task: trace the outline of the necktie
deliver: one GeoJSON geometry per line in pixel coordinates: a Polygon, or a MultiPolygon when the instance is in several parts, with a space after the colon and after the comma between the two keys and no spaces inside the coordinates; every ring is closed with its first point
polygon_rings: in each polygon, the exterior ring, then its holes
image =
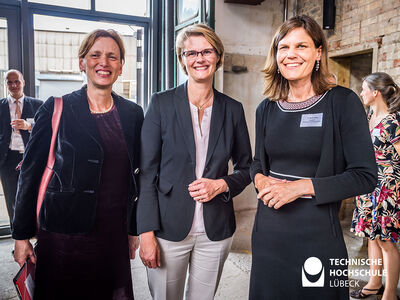
{"type": "MultiPolygon", "coordinates": [[[[21,119],[21,110],[19,104],[19,100],[15,100],[16,107],[15,114],[15,119],[21,119]]],[[[20,133],[19,130],[16,130],[16,133],[20,134],[18,133],[20,133]]]]}

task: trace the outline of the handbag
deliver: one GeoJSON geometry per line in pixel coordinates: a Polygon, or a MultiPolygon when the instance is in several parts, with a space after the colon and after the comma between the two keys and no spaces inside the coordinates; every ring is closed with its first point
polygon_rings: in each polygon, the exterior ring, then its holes
{"type": "MultiPolygon", "coordinates": [[[[53,173],[53,169],[55,161],[55,145],[61,116],[63,108],[63,100],[60,96],[54,99],[54,108],[52,118],[52,135],[47,164],[43,173],[40,184],[38,194],[36,211],[37,221],[37,226],[39,229],[39,214],[47,187],[53,173]]],[[[21,300],[31,300],[33,299],[35,284],[35,273],[36,265],[34,264],[28,259],[21,268],[13,280],[18,295],[21,300]]]]}

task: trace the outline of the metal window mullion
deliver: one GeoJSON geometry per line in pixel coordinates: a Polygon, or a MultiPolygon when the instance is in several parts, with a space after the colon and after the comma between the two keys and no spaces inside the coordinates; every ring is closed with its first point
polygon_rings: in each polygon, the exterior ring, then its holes
{"type": "Polygon", "coordinates": [[[34,40],[33,15],[28,6],[27,0],[21,0],[21,10],[20,14],[21,16],[21,20],[25,20],[25,22],[21,22],[21,28],[22,26],[21,35],[22,57],[22,70],[26,84],[25,85],[25,90],[28,95],[36,96],[35,93],[35,73],[34,40]]]}

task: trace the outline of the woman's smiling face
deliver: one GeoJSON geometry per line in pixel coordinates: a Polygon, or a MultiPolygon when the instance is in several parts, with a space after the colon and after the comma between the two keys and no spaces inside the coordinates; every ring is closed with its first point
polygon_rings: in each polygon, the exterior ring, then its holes
{"type": "Polygon", "coordinates": [[[309,78],[307,79],[311,80],[311,75],[314,69],[316,61],[321,59],[321,48],[316,48],[312,39],[303,27],[299,27],[293,29],[287,33],[279,43],[277,49],[277,64],[281,75],[289,81],[296,81],[309,78]]]}
{"type": "Polygon", "coordinates": [[[206,57],[199,53],[196,57],[192,58],[183,57],[183,62],[187,71],[189,77],[198,82],[211,81],[217,68],[216,67],[219,57],[212,45],[210,44],[204,36],[198,35],[200,36],[190,36],[184,43],[184,52],[189,51],[195,51],[199,52],[207,49],[212,50],[212,53],[206,57]]]}
{"type": "Polygon", "coordinates": [[[88,80],[88,84],[92,84],[100,88],[111,87],[118,77],[122,72],[122,64],[120,54],[120,50],[117,43],[111,37],[102,37],[97,39],[83,59],[80,59],[80,67],[81,71],[85,71],[88,80]]]}

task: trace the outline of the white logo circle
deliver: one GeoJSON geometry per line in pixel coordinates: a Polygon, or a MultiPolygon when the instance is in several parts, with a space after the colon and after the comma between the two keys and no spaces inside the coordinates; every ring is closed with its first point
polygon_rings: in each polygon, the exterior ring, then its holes
{"type": "Polygon", "coordinates": [[[308,274],[312,275],[316,275],[321,272],[323,265],[322,267],[322,262],[316,257],[310,257],[305,261],[304,265],[304,269],[308,274]]]}

